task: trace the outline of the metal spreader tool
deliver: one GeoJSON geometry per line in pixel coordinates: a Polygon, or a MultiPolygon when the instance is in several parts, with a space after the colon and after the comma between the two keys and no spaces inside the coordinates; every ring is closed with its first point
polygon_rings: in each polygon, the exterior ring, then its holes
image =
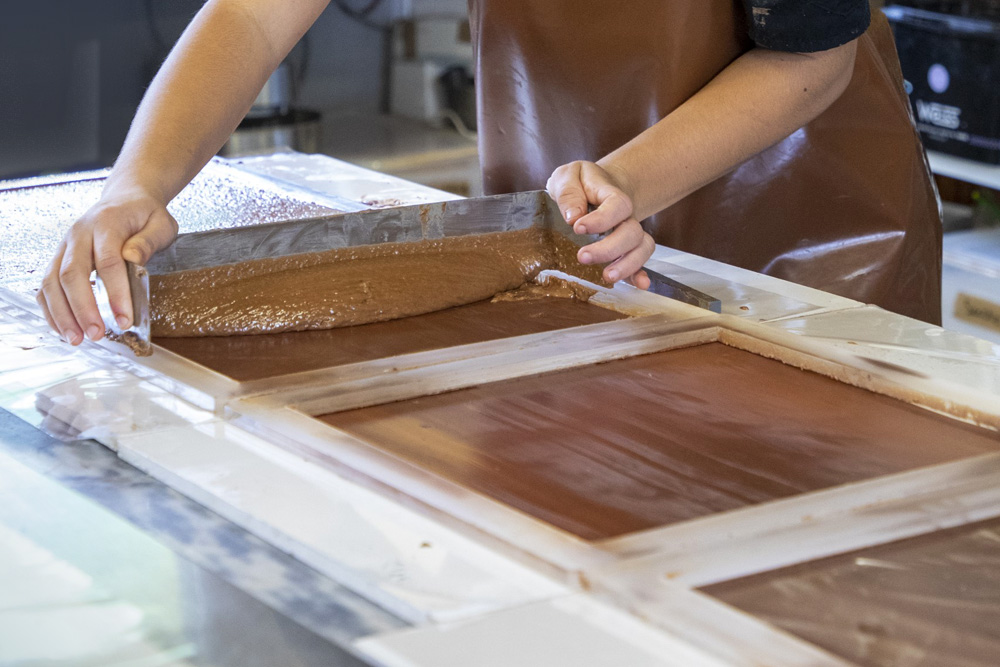
{"type": "MultiPolygon", "coordinates": [[[[415,242],[432,239],[520,230],[535,227],[563,235],[580,247],[594,242],[598,235],[577,235],[563,219],[556,204],[546,192],[542,190],[429,203],[251,226],[180,234],[171,245],[155,254],[145,267],[129,265],[129,280],[132,297],[135,326],[121,332],[112,316],[103,282],[96,280],[98,300],[111,339],[125,344],[137,354],[148,354],[151,350],[149,277],[183,271],[238,263],[246,261],[325,251],[339,248],[386,243],[415,242]]],[[[719,300],[647,268],[651,283],[650,292],[717,312],[722,311],[719,300]]]]}

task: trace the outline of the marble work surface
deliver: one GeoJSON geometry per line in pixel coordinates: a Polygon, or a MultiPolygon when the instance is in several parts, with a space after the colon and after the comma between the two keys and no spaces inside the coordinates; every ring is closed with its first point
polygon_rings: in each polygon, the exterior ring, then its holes
{"type": "MultiPolygon", "coordinates": [[[[98,647],[79,644],[74,656],[36,653],[48,649],[27,632],[13,645],[0,640],[0,665],[39,655],[54,664],[110,664],[107,655],[137,660],[134,664],[353,664],[354,656],[386,667],[435,665],[552,665],[571,658],[574,665],[685,665],[759,664],[780,654],[796,665],[842,664],[836,659],[754,626],[743,642],[745,617],[732,617],[730,639],[747,650],[737,658],[710,650],[716,630],[687,625],[684,638],[639,620],[623,605],[582,593],[506,555],[493,544],[439,523],[390,495],[378,493],[309,462],[236,426],[223,414],[197,408],[95,345],[74,351],[50,334],[27,300],[57,234],[96,197],[99,172],[80,185],[59,186],[60,177],[0,184],[0,409],[0,517],[0,633],[4,614],[23,624],[27,607],[54,623],[70,603],[84,610],[103,605],[86,622],[123,629],[98,647]],[[52,192],[43,235],[29,239],[23,222],[31,208],[29,192],[52,192]],[[256,662],[228,651],[235,643],[255,647],[256,662]],[[60,596],[47,597],[45,584],[65,580],[60,596]],[[39,581],[25,591],[4,583],[39,581]],[[241,636],[221,648],[217,637],[241,636]],[[94,535],[76,529],[86,519],[94,535]]],[[[863,304],[661,247],[649,264],[655,269],[721,299],[724,313],[1000,399],[1000,347],[902,317],[863,304]]],[[[172,209],[183,230],[232,225],[232,211],[253,222],[454,197],[325,157],[287,154],[213,163],[172,209]],[[205,208],[204,192],[221,183],[252,195],[205,208]]]]}
{"type": "Polygon", "coordinates": [[[337,646],[349,646],[354,638],[401,627],[402,621],[118,459],[113,452],[92,441],[61,442],[31,427],[9,413],[0,410],[0,664],[91,665],[127,664],[186,665],[361,665],[359,661],[337,646]]]}

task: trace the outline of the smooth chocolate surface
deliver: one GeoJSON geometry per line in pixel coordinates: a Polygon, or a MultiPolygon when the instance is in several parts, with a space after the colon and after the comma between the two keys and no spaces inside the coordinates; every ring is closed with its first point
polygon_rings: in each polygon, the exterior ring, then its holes
{"type": "Polygon", "coordinates": [[[864,667],[994,667],[1000,660],[1000,518],[965,526],[708,587],[704,591],[864,667]]]}
{"type": "Polygon", "coordinates": [[[238,381],[248,381],[416,352],[621,319],[626,316],[575,298],[541,297],[537,294],[532,298],[515,300],[513,296],[495,303],[484,301],[398,320],[325,330],[274,334],[218,337],[162,338],[155,341],[161,346],[238,381]]]}
{"type": "Polygon", "coordinates": [[[1000,436],[873,393],[718,343],[714,343],[319,417],[385,451],[587,540],[608,538],[827,487],[997,450],[1000,436]]]}
{"type": "Polygon", "coordinates": [[[546,269],[578,269],[577,274],[599,280],[600,268],[581,266],[576,259],[576,246],[566,238],[532,227],[524,230],[453,237],[409,243],[389,243],[341,248],[323,252],[248,261],[234,264],[150,277],[152,333],[157,337],[227,336],[317,330],[393,320],[472,303],[521,287],[546,269]]]}

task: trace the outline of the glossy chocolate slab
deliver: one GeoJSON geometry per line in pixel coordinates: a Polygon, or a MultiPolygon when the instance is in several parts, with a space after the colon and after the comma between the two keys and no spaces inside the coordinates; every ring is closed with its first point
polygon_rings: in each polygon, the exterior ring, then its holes
{"type": "Polygon", "coordinates": [[[399,457],[585,539],[608,538],[806,492],[1000,449],[998,436],[873,393],[718,343],[714,343],[320,417],[324,421],[399,457]]]}
{"type": "Polygon", "coordinates": [[[409,317],[487,299],[501,292],[517,289],[537,276],[540,271],[556,264],[552,234],[527,228],[519,231],[465,236],[406,243],[384,243],[336,248],[328,251],[253,260],[150,277],[152,335],[159,337],[181,337],[262,334],[335,328],[409,317]]]}
{"type": "Polygon", "coordinates": [[[481,302],[403,319],[327,330],[261,335],[191,338],[161,338],[154,341],[160,346],[238,381],[249,381],[411,353],[621,319],[625,315],[576,299],[549,297],[521,301],[481,302]]]}
{"type": "Polygon", "coordinates": [[[1000,662],[1000,519],[987,521],[707,587],[705,592],[865,667],[993,667],[1000,662]]]}

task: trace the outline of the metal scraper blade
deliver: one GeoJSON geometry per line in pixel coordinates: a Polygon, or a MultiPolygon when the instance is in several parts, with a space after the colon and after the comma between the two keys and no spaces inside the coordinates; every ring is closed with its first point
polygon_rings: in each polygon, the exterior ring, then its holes
{"type": "MultiPolygon", "coordinates": [[[[545,191],[540,190],[339,214],[322,217],[182,234],[168,247],[156,253],[145,266],[150,276],[238,263],[253,260],[327,251],[332,249],[385,243],[414,242],[460,236],[521,230],[533,227],[558,233],[580,246],[595,242],[599,235],[576,235],[562,218],[558,206],[545,191]]],[[[660,277],[653,281],[656,293],[711,309],[712,301],[719,308],[717,300],[654,272],[649,272],[660,277]]],[[[148,276],[143,292],[133,291],[137,320],[149,322],[148,276]]],[[[143,332],[139,326],[136,334],[144,341],[149,341],[148,328],[143,332]]]]}
{"type": "Polygon", "coordinates": [[[721,314],[721,301],[714,297],[650,269],[644,266],[643,268],[651,282],[649,289],[653,293],[706,309],[712,312],[721,314]]]}
{"type": "MultiPolygon", "coordinates": [[[[658,295],[721,314],[721,301],[714,297],[685,284],[644,266],[643,269],[650,280],[648,291],[658,295]]],[[[605,234],[578,235],[564,231],[570,227],[565,224],[560,224],[563,220],[556,204],[546,194],[546,198],[551,203],[541,215],[545,220],[547,226],[566,235],[578,245],[582,246],[600,240],[605,234]]],[[[596,207],[590,206],[588,211],[593,211],[596,207]]]]}
{"type": "Polygon", "coordinates": [[[170,246],[156,253],[146,265],[149,275],[160,275],[188,270],[233,264],[253,260],[327,251],[333,249],[387,243],[402,243],[469,235],[513,231],[536,227],[550,229],[585,244],[591,237],[577,237],[561,218],[557,206],[543,190],[454,200],[338,214],[324,217],[180,234],[170,246]]]}
{"type": "Polygon", "coordinates": [[[137,356],[148,356],[152,354],[152,347],[150,323],[150,294],[148,273],[144,267],[126,261],[127,273],[133,308],[133,326],[124,330],[119,327],[112,311],[106,287],[100,277],[94,274],[94,291],[100,313],[104,322],[106,340],[124,346],[137,356]]]}

